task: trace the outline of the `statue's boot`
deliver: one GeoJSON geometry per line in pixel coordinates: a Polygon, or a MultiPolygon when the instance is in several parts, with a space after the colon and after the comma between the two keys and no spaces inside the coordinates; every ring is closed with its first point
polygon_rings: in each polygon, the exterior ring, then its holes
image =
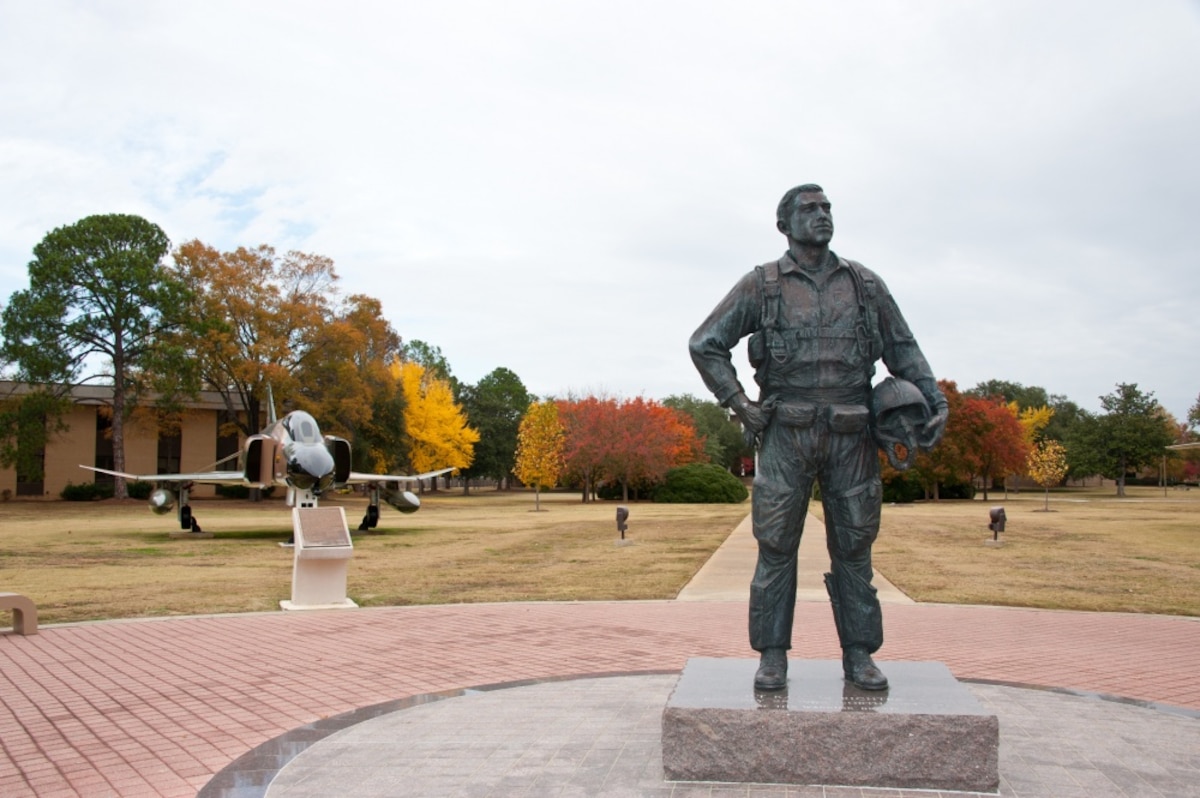
{"type": "Polygon", "coordinates": [[[780,690],[785,688],[787,684],[787,659],[786,650],[782,648],[769,648],[761,651],[760,664],[755,676],[754,683],[755,688],[759,690],[780,690]]]}
{"type": "Polygon", "coordinates": [[[845,679],[861,689],[868,690],[884,690],[888,688],[888,680],[875,663],[864,646],[851,646],[843,650],[843,664],[845,679]]]}

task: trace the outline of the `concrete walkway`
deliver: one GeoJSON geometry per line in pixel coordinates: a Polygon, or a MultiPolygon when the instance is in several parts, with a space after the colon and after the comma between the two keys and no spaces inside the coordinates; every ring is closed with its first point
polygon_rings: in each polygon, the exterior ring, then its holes
{"type": "MultiPolygon", "coordinates": [[[[262,795],[277,777],[279,790],[313,789],[308,795],[750,795],[750,787],[659,784],[652,771],[624,772],[619,757],[605,765],[593,759],[613,744],[601,729],[547,754],[545,737],[518,742],[518,720],[540,701],[544,730],[557,729],[595,703],[617,708],[614,723],[640,718],[630,733],[640,741],[653,732],[653,713],[636,702],[663,689],[655,674],[676,674],[692,656],[753,657],[745,639],[745,598],[696,600],[699,586],[684,601],[549,603],[401,607],[306,613],[271,613],[43,626],[38,636],[0,635],[0,796],[19,796],[252,796],[262,795]],[[498,743],[491,753],[461,724],[446,728],[440,713],[483,692],[494,697],[491,710],[468,713],[482,727],[512,728],[513,746],[498,743]],[[410,770],[383,767],[416,744],[435,728],[454,729],[453,755],[407,760],[410,770]],[[377,727],[373,744],[338,748],[331,732],[350,731],[375,718],[402,725],[424,719],[407,737],[377,727]],[[313,773],[361,774],[361,784],[318,783],[284,767],[303,751],[295,766],[313,773]],[[572,685],[532,699],[517,686],[572,685]],[[498,768],[491,781],[464,782],[464,771],[486,775],[484,764],[498,768]],[[359,757],[357,769],[343,766],[350,755],[359,757]]],[[[1187,618],[890,602],[885,611],[885,644],[878,661],[940,660],[1001,714],[1003,727],[1021,733],[1001,743],[1004,796],[1199,796],[1200,772],[1200,620],[1187,618]],[[1152,745],[1141,745],[1136,735],[1157,731],[1152,745]],[[1096,694],[1121,697],[1122,701],[1095,701],[1096,694]],[[1069,692],[1031,691],[1014,684],[1069,692]]],[[[839,653],[827,599],[798,603],[795,658],[834,659],[839,653]]],[[[749,577],[744,541],[735,536],[710,565],[744,590],[749,577]]],[[[905,793],[813,788],[778,789],[769,794],[797,796],[901,796],[905,793]]],[[[654,754],[643,745],[631,754],[653,768],[654,754]]]]}
{"type": "MultiPolygon", "coordinates": [[[[750,581],[754,571],[757,555],[757,544],[753,536],[751,516],[747,516],[677,596],[680,601],[733,601],[748,602],[750,581]]],[[[820,518],[810,514],[806,521],[804,534],[801,539],[797,580],[797,601],[829,601],[823,575],[829,569],[830,561],[826,548],[824,524],[820,518]]],[[[915,603],[876,570],[873,579],[881,603],[911,604],[915,603]]]]}

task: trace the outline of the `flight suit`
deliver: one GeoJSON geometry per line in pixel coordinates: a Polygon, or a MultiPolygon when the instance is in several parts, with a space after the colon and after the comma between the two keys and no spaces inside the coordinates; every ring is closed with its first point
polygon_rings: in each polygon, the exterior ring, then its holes
{"type": "Polygon", "coordinates": [[[743,390],[731,361],[731,350],[746,336],[764,411],[771,417],[761,434],[752,502],[753,531],[758,543],[758,560],[751,587],[749,637],[753,649],[790,648],[796,592],[797,554],[814,482],[820,486],[831,566],[826,582],[842,647],[861,646],[873,654],[883,643],[880,606],[872,583],[871,547],[878,534],[882,493],[877,447],[870,432],[868,406],[876,362],[881,358],[891,374],[916,384],[934,410],[947,406],[931,370],[886,286],[872,271],[833,253],[816,269],[802,268],[789,253],[746,274],[698,328],[689,341],[690,354],[707,387],[725,407],[743,390]]]}

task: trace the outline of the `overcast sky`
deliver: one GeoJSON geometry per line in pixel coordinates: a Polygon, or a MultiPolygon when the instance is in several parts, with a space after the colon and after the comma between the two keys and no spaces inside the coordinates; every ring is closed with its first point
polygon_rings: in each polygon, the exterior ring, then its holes
{"type": "Polygon", "coordinates": [[[874,268],[891,288],[937,375],[966,388],[993,378],[1041,386],[1094,411],[1118,382],[1136,382],[1182,419],[1200,388],[1200,4],[1193,0],[1006,0],[1002,2],[743,2],[626,0],[526,2],[76,2],[0,0],[0,303],[26,286],[32,249],[48,231],[95,213],[135,213],[160,225],[176,245],[195,238],[223,250],[264,244],[332,257],[345,292],[375,295],[400,336],[440,345],[456,376],[471,384],[499,365],[512,370],[538,395],[602,391],[622,396],[708,395],[686,353],[690,334],[745,270],[782,254],[786,242],[774,227],[774,208],[785,189],[803,182],[821,182],[834,205],[836,251],[874,268]]]}

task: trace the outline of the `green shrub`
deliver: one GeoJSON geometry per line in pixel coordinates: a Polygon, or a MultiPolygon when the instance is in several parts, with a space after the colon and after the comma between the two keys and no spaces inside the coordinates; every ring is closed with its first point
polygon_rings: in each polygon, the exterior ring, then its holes
{"type": "MultiPolygon", "coordinates": [[[[648,500],[652,501],[657,485],[647,482],[639,482],[629,485],[629,500],[633,501],[648,500]]],[[[597,487],[596,494],[599,499],[606,500],[623,500],[623,488],[620,482],[604,482],[597,487]]]]}
{"type": "Polygon", "coordinates": [[[974,498],[975,489],[972,484],[964,482],[947,482],[939,485],[938,495],[940,499],[964,499],[969,500],[974,498]]]}
{"type": "Polygon", "coordinates": [[[744,501],[749,494],[744,484],[727,470],[715,464],[693,464],[670,470],[667,474],[664,483],[654,491],[654,501],[664,503],[738,503],[744,501]]]}
{"type": "Polygon", "coordinates": [[[905,473],[901,473],[883,482],[882,500],[886,503],[896,503],[900,504],[916,502],[924,497],[924,490],[917,479],[905,473]]]}
{"type": "Polygon", "coordinates": [[[130,498],[144,500],[148,499],[153,489],[153,484],[145,481],[133,481],[126,484],[127,493],[130,498]]]}
{"type": "Polygon", "coordinates": [[[80,484],[68,483],[60,493],[61,498],[68,501],[89,501],[113,497],[113,489],[112,485],[90,482],[80,484]]]}

